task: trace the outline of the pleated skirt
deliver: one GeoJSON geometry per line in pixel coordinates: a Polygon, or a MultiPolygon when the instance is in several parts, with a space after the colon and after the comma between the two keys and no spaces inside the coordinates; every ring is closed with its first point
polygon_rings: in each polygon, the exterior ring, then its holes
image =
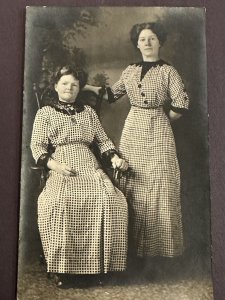
{"type": "Polygon", "coordinates": [[[42,243],[47,264],[48,272],[80,274],[91,274],[106,273],[110,271],[122,271],[126,269],[127,253],[127,242],[128,216],[127,203],[125,198],[121,191],[114,187],[107,175],[100,169],[93,155],[86,145],[67,145],[57,148],[53,157],[59,161],[64,160],[77,171],[77,175],[72,177],[61,175],[51,170],[45,187],[39,197],[38,202],[38,224],[42,243]]]}

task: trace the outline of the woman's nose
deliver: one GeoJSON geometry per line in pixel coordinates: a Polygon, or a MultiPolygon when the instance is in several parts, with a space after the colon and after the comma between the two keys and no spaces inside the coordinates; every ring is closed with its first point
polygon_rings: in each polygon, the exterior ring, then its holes
{"type": "Polygon", "coordinates": [[[149,38],[146,42],[146,45],[151,45],[151,40],[149,38]]]}

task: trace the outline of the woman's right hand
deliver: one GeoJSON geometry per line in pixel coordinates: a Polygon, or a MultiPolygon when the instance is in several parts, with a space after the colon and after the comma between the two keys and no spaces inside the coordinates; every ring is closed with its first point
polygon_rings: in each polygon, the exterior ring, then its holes
{"type": "Polygon", "coordinates": [[[71,167],[64,163],[61,163],[51,158],[48,160],[47,167],[50,169],[62,175],[69,176],[74,176],[76,175],[76,171],[71,168],[71,167]]]}
{"type": "Polygon", "coordinates": [[[99,95],[102,88],[101,86],[95,86],[87,84],[83,87],[82,91],[83,90],[84,91],[89,91],[93,92],[97,95],[99,95]]]}

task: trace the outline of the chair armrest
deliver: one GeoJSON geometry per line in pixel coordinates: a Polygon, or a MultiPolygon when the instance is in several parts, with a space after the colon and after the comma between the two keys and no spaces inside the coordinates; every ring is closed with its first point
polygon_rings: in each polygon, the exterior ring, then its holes
{"type": "Polygon", "coordinates": [[[46,182],[47,176],[47,172],[45,168],[40,166],[31,166],[31,169],[35,171],[40,171],[40,175],[39,188],[42,190],[44,187],[46,182]]]}

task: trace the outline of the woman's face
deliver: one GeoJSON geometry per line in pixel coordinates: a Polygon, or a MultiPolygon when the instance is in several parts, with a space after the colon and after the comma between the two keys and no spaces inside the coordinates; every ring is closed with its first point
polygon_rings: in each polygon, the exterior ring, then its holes
{"type": "Polygon", "coordinates": [[[140,51],[142,55],[144,61],[154,61],[159,59],[159,52],[160,44],[157,36],[152,30],[148,29],[143,29],[140,34],[138,40],[137,47],[140,51]]]}
{"type": "Polygon", "coordinates": [[[72,103],[74,102],[78,94],[80,89],[79,85],[79,81],[72,75],[63,75],[59,80],[57,84],[55,84],[55,89],[58,94],[59,100],[63,102],[72,103]]]}

